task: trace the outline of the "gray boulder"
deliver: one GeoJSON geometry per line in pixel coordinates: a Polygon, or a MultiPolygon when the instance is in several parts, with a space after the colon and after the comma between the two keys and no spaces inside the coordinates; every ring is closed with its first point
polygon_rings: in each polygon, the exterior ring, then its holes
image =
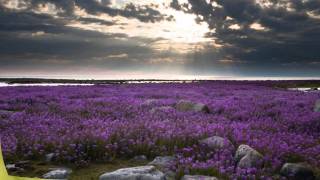
{"type": "Polygon", "coordinates": [[[207,105],[200,103],[191,102],[191,101],[180,100],[180,101],[176,103],[176,109],[179,111],[185,112],[188,111],[200,112],[209,113],[210,111],[207,105]]]}
{"type": "Polygon", "coordinates": [[[42,176],[45,179],[67,179],[72,172],[72,170],[67,168],[52,168],[51,171],[50,171],[42,176]]]}
{"type": "Polygon", "coordinates": [[[181,180],[218,180],[218,178],[209,176],[195,175],[184,175],[181,180]]]}
{"type": "Polygon", "coordinates": [[[230,140],[228,140],[228,139],[217,136],[213,136],[199,141],[201,144],[206,144],[209,148],[214,149],[212,150],[219,149],[228,148],[233,150],[234,148],[234,147],[230,140]]]}
{"type": "Polygon", "coordinates": [[[314,107],[314,111],[316,112],[320,112],[320,100],[317,100],[314,107]]]}
{"type": "Polygon", "coordinates": [[[288,178],[288,179],[297,180],[302,180],[300,179],[307,180],[315,180],[315,176],[313,171],[311,167],[309,165],[301,163],[285,163],[281,169],[280,174],[288,178]]]}
{"type": "Polygon", "coordinates": [[[153,166],[141,166],[139,167],[125,168],[121,169],[108,173],[106,173],[100,176],[99,179],[100,180],[165,180],[165,176],[162,172],[158,170],[153,166]]]}
{"type": "Polygon", "coordinates": [[[261,168],[263,165],[263,157],[259,152],[247,145],[240,145],[237,150],[236,152],[235,159],[238,164],[238,167],[243,168],[253,168],[253,167],[257,168],[261,168]]]}

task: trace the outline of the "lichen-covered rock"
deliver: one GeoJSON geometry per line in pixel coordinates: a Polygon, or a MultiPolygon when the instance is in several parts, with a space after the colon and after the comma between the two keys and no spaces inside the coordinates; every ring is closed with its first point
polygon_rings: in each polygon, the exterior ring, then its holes
{"type": "Polygon", "coordinates": [[[99,179],[100,180],[165,180],[165,176],[162,172],[158,170],[153,166],[141,166],[139,167],[125,168],[117,170],[112,172],[106,173],[100,176],[99,179]]]}
{"type": "Polygon", "coordinates": [[[247,145],[240,145],[237,150],[236,152],[235,159],[237,163],[238,161],[238,167],[241,168],[261,168],[263,165],[263,157],[259,152],[247,145]]]}
{"type": "Polygon", "coordinates": [[[181,180],[218,180],[218,178],[209,176],[195,175],[184,175],[181,180]]]}
{"type": "Polygon", "coordinates": [[[189,111],[200,112],[209,113],[210,111],[207,105],[200,103],[191,102],[191,101],[180,100],[180,101],[176,103],[176,106],[175,106],[178,111],[180,111],[184,112],[189,111]]]}
{"type": "Polygon", "coordinates": [[[311,167],[309,165],[300,163],[285,163],[281,169],[280,174],[288,178],[288,179],[297,180],[315,180],[315,176],[313,171],[311,167]]]}
{"type": "Polygon", "coordinates": [[[235,149],[234,148],[234,147],[230,140],[228,140],[228,139],[217,136],[213,136],[199,141],[202,145],[203,144],[207,145],[210,149],[216,150],[214,149],[220,149],[227,148],[231,150],[235,149]]]}
{"type": "Polygon", "coordinates": [[[315,104],[314,111],[316,112],[320,112],[320,100],[317,100],[315,104]]]}
{"type": "Polygon", "coordinates": [[[45,179],[67,179],[68,177],[72,172],[72,170],[67,168],[53,168],[52,170],[47,173],[42,176],[45,179]]]}

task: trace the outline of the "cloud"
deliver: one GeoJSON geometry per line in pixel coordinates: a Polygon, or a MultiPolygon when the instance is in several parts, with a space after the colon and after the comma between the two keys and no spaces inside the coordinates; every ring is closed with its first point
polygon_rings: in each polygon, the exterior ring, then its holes
{"type": "Polygon", "coordinates": [[[29,70],[42,69],[50,64],[50,69],[58,69],[82,67],[101,68],[123,71],[151,71],[156,70],[184,72],[199,74],[244,74],[248,75],[287,74],[299,74],[319,75],[318,62],[320,55],[318,48],[320,44],[320,2],[315,0],[283,0],[279,1],[269,0],[182,0],[160,1],[156,0],[148,1],[143,1],[79,0],[0,0],[0,71],[12,69],[25,69],[29,70]]]}
{"type": "Polygon", "coordinates": [[[107,58],[119,59],[128,58],[128,54],[124,53],[120,53],[122,54],[112,54],[107,56],[107,58]]]}
{"type": "MultiPolygon", "coordinates": [[[[284,0],[280,1],[266,0],[205,0],[188,0],[187,3],[180,3],[176,0],[172,0],[171,7],[188,13],[197,14],[199,22],[206,22],[214,32],[208,32],[208,36],[215,38],[218,43],[224,45],[223,51],[225,56],[229,56],[232,59],[236,59],[251,62],[251,69],[261,69],[263,66],[271,71],[276,70],[277,64],[295,62],[297,61],[306,65],[313,59],[319,58],[320,54],[317,49],[320,45],[320,19],[315,17],[320,17],[320,1],[310,0],[303,1],[297,0],[284,0]]],[[[243,66],[250,67],[247,64],[243,66]]]]}

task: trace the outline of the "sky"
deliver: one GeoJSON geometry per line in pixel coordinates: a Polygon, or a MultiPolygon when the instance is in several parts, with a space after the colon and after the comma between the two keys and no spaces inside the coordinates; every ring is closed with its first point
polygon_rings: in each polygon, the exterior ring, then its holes
{"type": "Polygon", "coordinates": [[[226,77],[230,78],[249,77],[297,77],[320,78],[320,0],[314,0],[0,0],[0,77],[33,77],[56,78],[99,79],[182,79],[226,77]]]}

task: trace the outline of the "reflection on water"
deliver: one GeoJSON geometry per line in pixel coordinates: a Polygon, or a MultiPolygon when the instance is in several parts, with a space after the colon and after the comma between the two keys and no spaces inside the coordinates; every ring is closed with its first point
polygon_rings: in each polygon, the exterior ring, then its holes
{"type": "Polygon", "coordinates": [[[25,86],[86,86],[99,85],[118,84],[124,83],[128,84],[147,83],[187,83],[197,82],[199,81],[189,80],[165,81],[132,81],[128,80],[130,81],[126,81],[120,82],[122,81],[117,82],[103,83],[91,83],[93,84],[85,83],[15,83],[9,84],[5,82],[0,82],[0,87],[8,87],[25,86]]]}
{"type": "Polygon", "coordinates": [[[9,84],[4,82],[0,82],[0,87],[8,87],[25,86],[91,86],[95,84],[89,84],[73,83],[39,83],[23,84],[24,83],[20,84],[21,83],[17,84],[9,84]]]}
{"type": "Polygon", "coordinates": [[[312,87],[314,88],[288,88],[288,90],[297,91],[309,92],[310,91],[319,91],[320,89],[320,87],[316,88],[312,87]]]}

